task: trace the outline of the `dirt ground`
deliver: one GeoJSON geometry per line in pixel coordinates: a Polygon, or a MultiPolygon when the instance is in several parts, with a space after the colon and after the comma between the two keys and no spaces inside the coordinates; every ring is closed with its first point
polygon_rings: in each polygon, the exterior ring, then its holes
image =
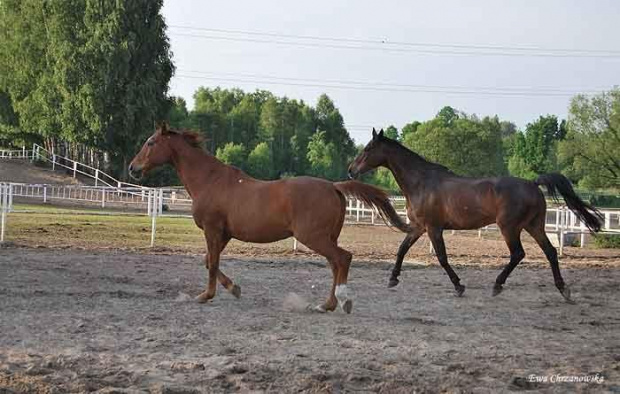
{"type": "Polygon", "coordinates": [[[515,390],[533,390],[547,392],[618,392],[620,388],[620,268],[605,255],[593,265],[578,258],[562,263],[564,278],[571,285],[576,305],[566,304],[554,287],[551,272],[546,266],[532,262],[516,268],[499,297],[489,295],[498,270],[480,263],[455,266],[467,289],[463,298],[454,298],[449,280],[438,266],[406,264],[397,289],[386,289],[390,263],[356,259],[351,269],[349,284],[355,298],[352,315],[340,311],[323,315],[302,310],[306,300],[314,305],[322,302],[332,281],[323,261],[304,254],[274,258],[224,258],[222,269],[242,287],[242,299],[236,299],[219,287],[215,301],[199,305],[191,299],[202,290],[207,276],[200,255],[141,254],[122,251],[91,251],[20,248],[0,248],[0,392],[64,393],[75,392],[125,393],[144,392],[174,393],[223,392],[493,392],[515,390]],[[531,383],[527,376],[597,376],[602,377],[602,383],[531,383]]]}
{"type": "Polygon", "coordinates": [[[0,159],[0,181],[20,183],[41,184],[62,184],[69,185],[81,183],[79,179],[75,179],[68,175],[66,170],[58,170],[54,171],[50,168],[45,168],[32,165],[28,160],[4,159],[0,159]]]}

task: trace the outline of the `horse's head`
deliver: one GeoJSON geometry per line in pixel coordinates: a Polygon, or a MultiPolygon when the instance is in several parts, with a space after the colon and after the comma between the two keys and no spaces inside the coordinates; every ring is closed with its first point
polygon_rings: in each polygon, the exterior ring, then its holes
{"type": "Polygon", "coordinates": [[[172,158],[172,151],[169,143],[171,136],[174,132],[170,130],[169,126],[165,121],[157,123],[155,133],[148,138],[138,153],[133,159],[128,167],[129,175],[135,179],[139,179],[151,169],[170,162],[172,158]]]}
{"type": "Polygon", "coordinates": [[[372,140],[365,146],[363,150],[349,166],[348,171],[349,177],[353,179],[373,169],[385,164],[386,160],[386,145],[385,143],[387,139],[384,135],[383,128],[377,133],[373,127],[372,136],[372,140]]]}

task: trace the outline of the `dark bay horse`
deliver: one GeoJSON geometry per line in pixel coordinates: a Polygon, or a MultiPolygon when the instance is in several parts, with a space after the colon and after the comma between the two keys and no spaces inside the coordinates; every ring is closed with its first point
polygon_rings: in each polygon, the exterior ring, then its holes
{"type": "Polygon", "coordinates": [[[315,309],[322,312],[335,310],[338,304],[349,314],[353,305],[346,287],[349,268],[352,257],[351,253],[339,247],[337,242],[344,220],[346,205],[345,196],[351,196],[359,199],[375,209],[388,223],[405,232],[410,232],[410,228],[395,212],[385,192],[378,188],[355,181],[339,182],[335,183],[311,177],[301,177],[270,181],[263,181],[252,178],[237,168],[223,163],[201,149],[199,135],[193,132],[173,130],[165,123],[160,123],[129,166],[129,174],[135,177],[142,175],[153,168],[168,163],[173,165],[193,201],[192,212],[196,225],[203,230],[207,246],[206,265],[209,273],[207,289],[196,298],[200,302],[205,302],[214,297],[216,292],[216,279],[236,297],[240,297],[240,290],[219,268],[220,254],[232,238],[247,242],[264,243],[277,241],[293,236],[299,241],[328,260],[333,274],[333,284],[327,301],[315,309]]]}
{"type": "Polygon", "coordinates": [[[555,284],[566,300],[570,302],[570,292],[561,275],[556,250],[552,245],[545,232],[546,201],[538,186],[545,186],[552,197],[557,200],[558,193],[563,197],[567,205],[592,232],[600,231],[602,216],[594,207],[581,200],[575,193],[568,179],[560,174],[545,174],[532,181],[511,177],[477,178],[458,176],[443,166],[430,162],[396,142],[384,136],[382,129],[378,134],[373,128],[373,138],[348,168],[351,179],[379,166],[389,168],[406,198],[407,212],[412,229],[401,243],[389,283],[389,288],[397,285],[404,256],[419,237],[427,232],[440,263],[453,283],[457,295],[461,297],[465,288],[448,262],[442,232],[446,229],[477,229],[496,222],[510,251],[510,261],[497,278],[493,290],[493,295],[499,294],[508,276],[526,255],[519,238],[524,228],[535,240],[543,251],[551,266],[555,284]]]}

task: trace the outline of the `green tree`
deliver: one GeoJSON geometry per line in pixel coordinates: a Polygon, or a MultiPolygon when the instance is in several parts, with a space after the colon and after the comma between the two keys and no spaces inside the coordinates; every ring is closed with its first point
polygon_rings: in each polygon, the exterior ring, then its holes
{"type": "Polygon", "coordinates": [[[230,142],[222,147],[217,149],[216,157],[223,162],[227,164],[235,166],[241,169],[245,169],[246,157],[246,153],[245,148],[243,144],[235,144],[230,142]]]}
{"type": "Polygon", "coordinates": [[[356,151],[354,143],[344,126],[344,121],[342,116],[332,101],[327,95],[324,94],[319,97],[315,110],[317,121],[317,130],[324,131],[323,139],[325,143],[333,153],[330,153],[332,162],[328,178],[333,179],[341,178],[346,176],[348,164],[355,155],[356,151]]]}
{"type": "Polygon", "coordinates": [[[580,95],[573,98],[570,105],[566,137],[559,145],[559,160],[564,168],[564,172],[581,186],[591,188],[620,188],[620,124],[620,88],[616,88],[611,91],[592,96],[580,95]]]}
{"type": "Polygon", "coordinates": [[[500,175],[506,172],[502,154],[501,127],[498,119],[488,117],[481,120],[474,117],[468,117],[464,114],[460,114],[451,107],[444,107],[433,120],[423,123],[417,127],[416,131],[405,134],[404,144],[429,160],[440,163],[458,174],[474,176],[500,175]]]}
{"type": "Polygon", "coordinates": [[[127,164],[146,134],[151,133],[154,121],[165,116],[170,103],[166,95],[173,68],[165,24],[160,12],[164,0],[136,0],[64,2],[51,2],[6,0],[0,3],[0,61],[1,89],[8,92],[23,129],[32,130],[46,138],[60,138],[73,143],[80,143],[103,149],[110,154],[113,171],[126,177],[127,164]]]}
{"type": "Polygon", "coordinates": [[[513,154],[509,162],[509,169],[511,174],[520,177],[530,179],[534,178],[537,174],[547,173],[557,170],[556,150],[557,142],[562,137],[564,132],[559,126],[557,117],[550,115],[545,116],[540,116],[538,120],[527,125],[525,133],[516,139],[513,146],[513,154]]]}
{"type": "Polygon", "coordinates": [[[186,102],[183,98],[179,97],[172,97],[170,109],[167,117],[169,121],[171,127],[176,128],[186,128],[190,127],[190,123],[189,114],[186,102]]]}
{"type": "Polygon", "coordinates": [[[412,122],[407,124],[402,128],[401,133],[401,140],[405,140],[409,134],[414,133],[421,124],[421,122],[415,121],[412,122]]]}
{"type": "Polygon", "coordinates": [[[398,130],[395,126],[391,125],[384,130],[384,135],[389,138],[397,141],[400,139],[398,130]]]}
{"type": "Polygon", "coordinates": [[[260,179],[272,179],[273,168],[271,150],[266,142],[260,142],[250,153],[247,160],[247,165],[248,171],[251,175],[260,179]]]}
{"type": "Polygon", "coordinates": [[[325,131],[321,131],[314,134],[310,139],[308,146],[308,150],[307,154],[308,160],[311,166],[311,173],[316,176],[322,176],[332,180],[338,176],[338,170],[334,165],[337,155],[337,150],[332,142],[327,142],[325,137],[327,133],[325,131]]]}

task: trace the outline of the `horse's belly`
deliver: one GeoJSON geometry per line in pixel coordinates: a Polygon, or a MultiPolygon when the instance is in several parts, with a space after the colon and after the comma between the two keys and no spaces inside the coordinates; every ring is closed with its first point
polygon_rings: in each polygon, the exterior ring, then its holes
{"type": "Polygon", "coordinates": [[[233,218],[228,226],[232,237],[242,241],[256,243],[268,243],[278,241],[293,236],[286,222],[281,216],[264,214],[260,215],[254,215],[254,217],[248,217],[244,219],[240,218],[233,218]]]}

